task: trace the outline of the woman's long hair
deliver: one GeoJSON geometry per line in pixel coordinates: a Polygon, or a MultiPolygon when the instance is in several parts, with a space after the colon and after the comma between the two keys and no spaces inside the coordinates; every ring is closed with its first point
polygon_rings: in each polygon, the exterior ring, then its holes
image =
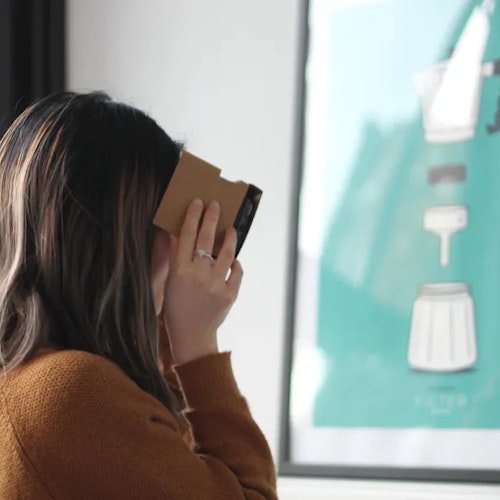
{"type": "Polygon", "coordinates": [[[103,356],[115,362],[143,389],[172,409],[172,398],[158,367],[158,337],[151,282],[151,257],[155,229],[152,224],[154,213],[179,159],[180,149],[152,119],[132,107],[112,101],[102,93],[80,94],[65,92],[41,100],[28,109],[13,123],[0,142],[0,365],[6,374],[32,355],[42,345],[49,341],[67,349],[81,350],[103,356]]]}

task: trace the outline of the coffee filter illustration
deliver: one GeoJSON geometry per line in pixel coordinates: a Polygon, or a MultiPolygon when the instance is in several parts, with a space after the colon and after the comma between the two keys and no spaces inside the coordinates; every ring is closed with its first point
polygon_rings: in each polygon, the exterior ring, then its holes
{"type": "Polygon", "coordinates": [[[426,210],[424,216],[424,229],[439,236],[441,241],[440,263],[444,267],[449,265],[451,249],[451,239],[454,234],[465,229],[468,223],[468,211],[466,206],[445,206],[443,207],[434,207],[426,210]]]}

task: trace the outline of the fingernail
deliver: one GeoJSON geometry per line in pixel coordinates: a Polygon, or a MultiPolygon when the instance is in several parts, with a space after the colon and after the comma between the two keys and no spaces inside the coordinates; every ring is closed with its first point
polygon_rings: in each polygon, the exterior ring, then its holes
{"type": "Polygon", "coordinates": [[[193,207],[197,209],[201,209],[203,206],[203,201],[201,199],[197,198],[193,200],[192,205],[193,207]]]}
{"type": "Polygon", "coordinates": [[[211,207],[214,209],[218,210],[220,209],[220,205],[218,201],[214,200],[213,199],[210,203],[211,207]]]}

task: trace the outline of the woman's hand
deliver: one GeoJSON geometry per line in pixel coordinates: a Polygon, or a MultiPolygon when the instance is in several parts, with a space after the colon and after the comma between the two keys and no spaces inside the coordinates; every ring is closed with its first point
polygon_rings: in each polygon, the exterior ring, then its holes
{"type": "Polygon", "coordinates": [[[216,260],[195,255],[195,250],[203,250],[211,255],[213,250],[215,235],[220,210],[218,202],[211,202],[206,209],[200,229],[200,221],[203,211],[202,200],[194,200],[189,207],[179,238],[171,237],[170,258],[170,267],[165,290],[164,318],[170,341],[173,359],[176,364],[185,363],[200,357],[218,352],[217,341],[217,330],[224,320],[237,297],[243,274],[240,263],[234,259],[237,240],[235,228],[227,230],[222,248],[216,260]]]}

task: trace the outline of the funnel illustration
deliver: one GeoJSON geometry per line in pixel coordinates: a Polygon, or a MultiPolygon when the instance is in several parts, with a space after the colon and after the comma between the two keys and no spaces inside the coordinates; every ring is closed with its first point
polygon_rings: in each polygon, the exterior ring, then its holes
{"type": "Polygon", "coordinates": [[[441,255],[440,262],[443,267],[448,266],[450,258],[450,245],[452,235],[465,229],[468,223],[468,214],[467,207],[463,206],[447,206],[443,207],[434,207],[427,210],[424,215],[424,229],[429,232],[436,234],[441,238],[441,255]]]}

